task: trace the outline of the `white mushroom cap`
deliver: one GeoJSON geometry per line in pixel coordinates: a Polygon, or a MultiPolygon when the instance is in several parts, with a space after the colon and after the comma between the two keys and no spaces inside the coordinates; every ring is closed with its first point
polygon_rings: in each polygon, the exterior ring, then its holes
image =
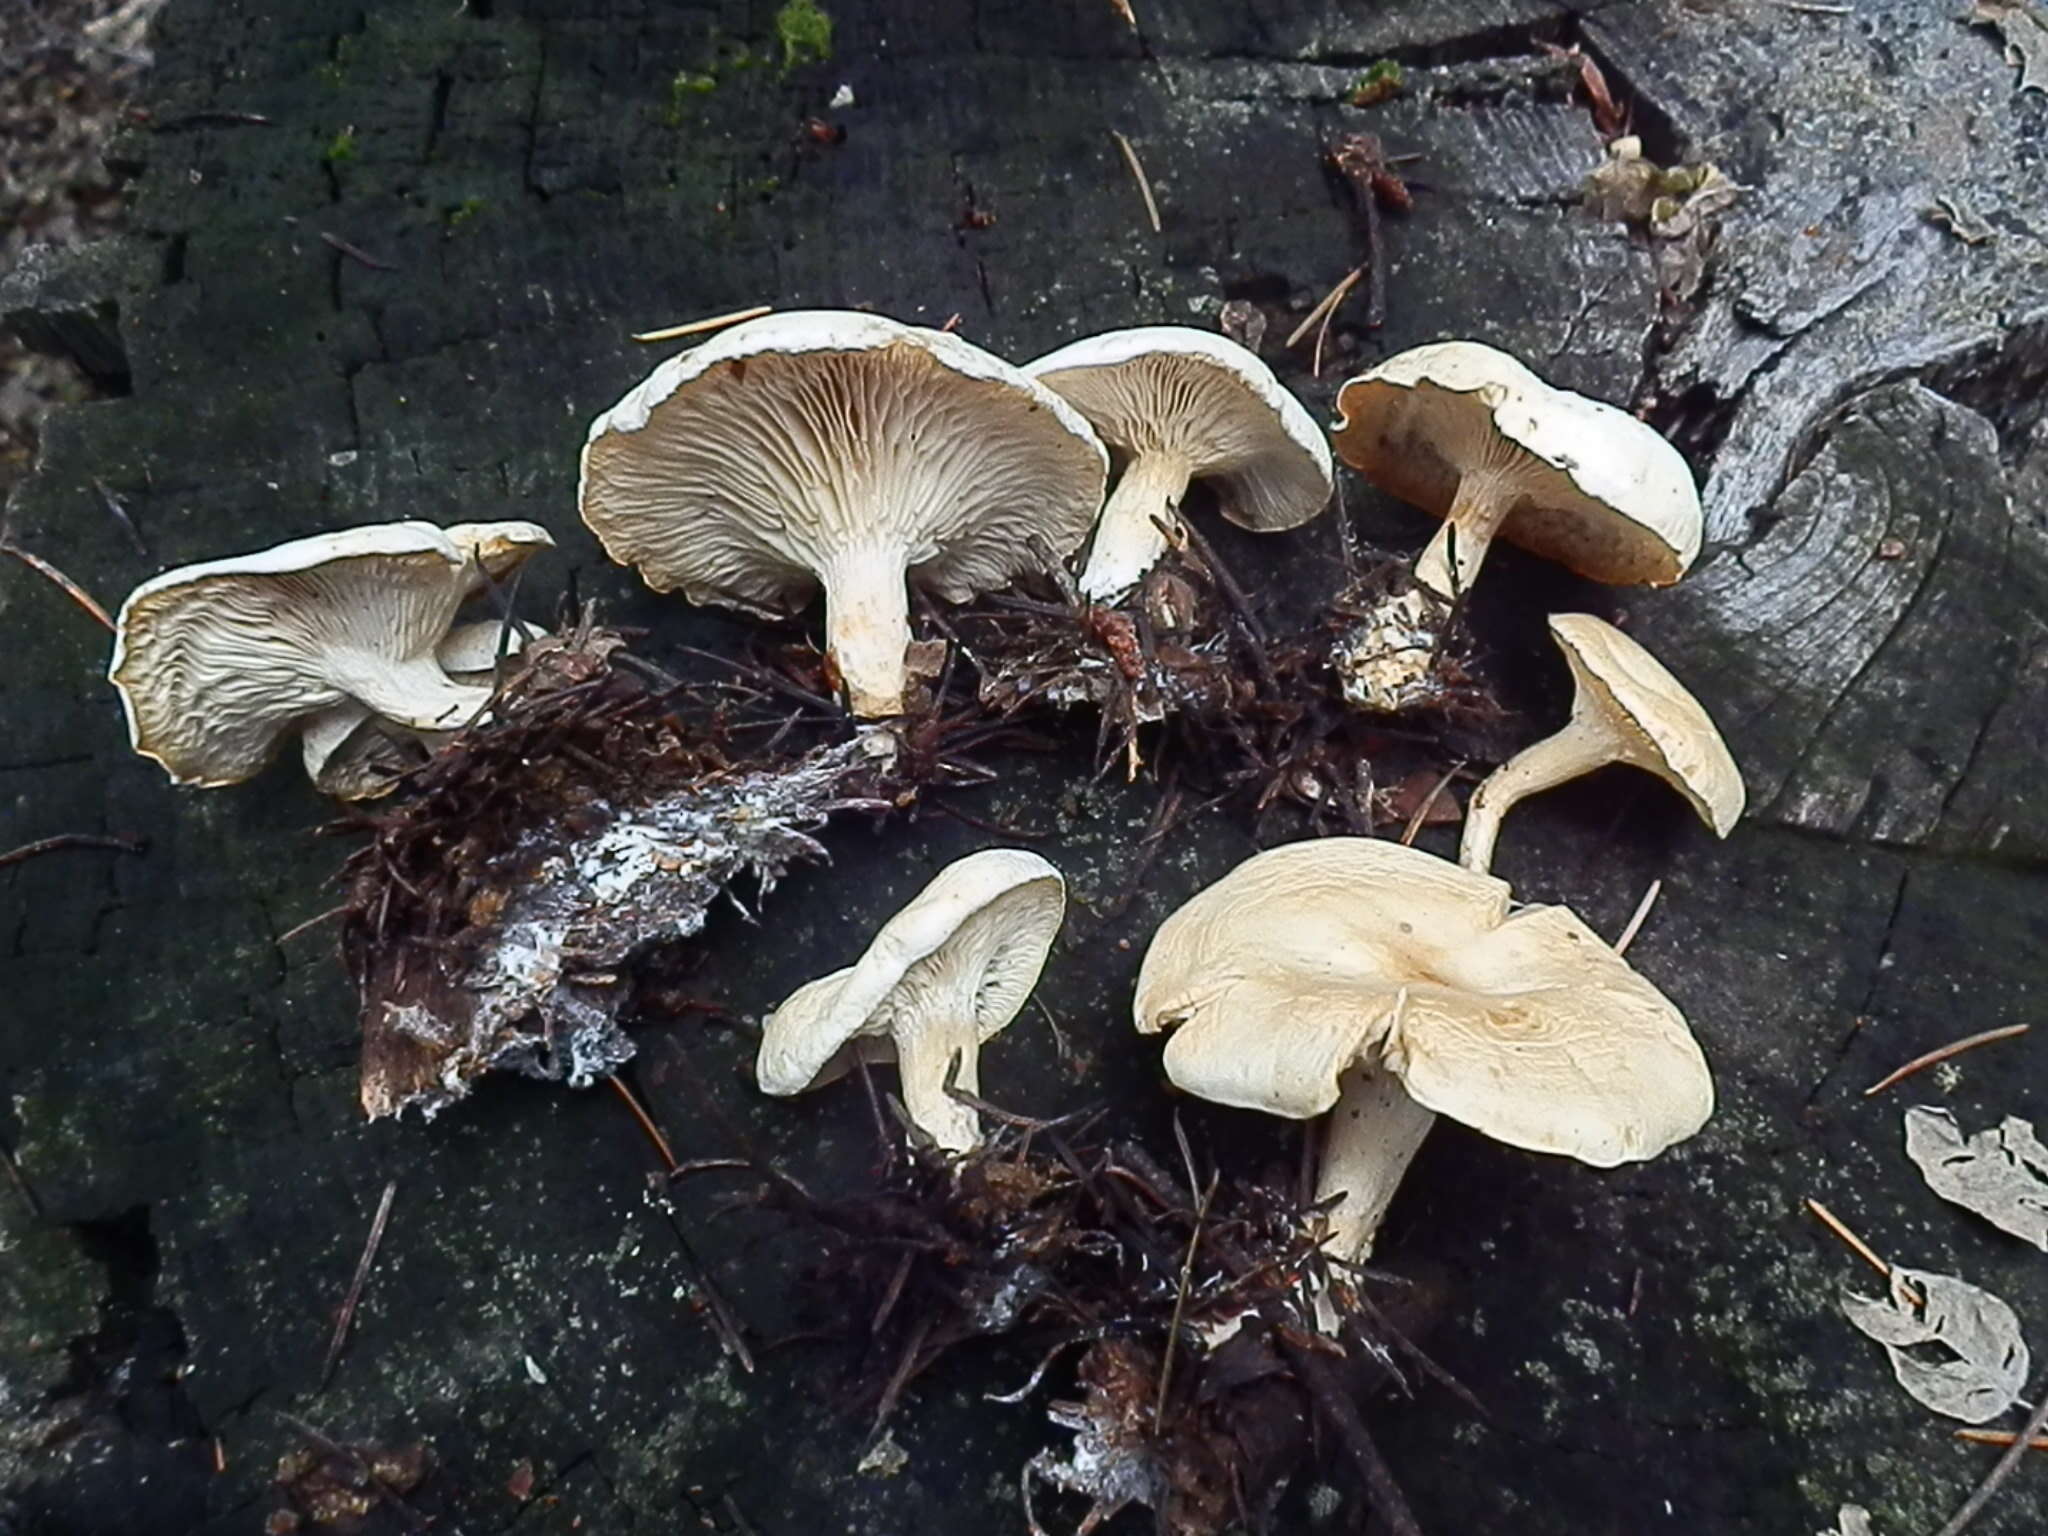
{"type": "Polygon", "coordinates": [[[1744,810],[1747,792],[1735,761],[1705,708],[1642,645],[1598,618],[1584,614],[1550,615],[1549,629],[1571,667],[1577,690],[1571,720],[1563,730],[1525,749],[1494,772],[1471,796],[1462,837],[1460,862],[1471,869],[1487,870],[1502,819],[1519,800],[1611,763],[1623,763],[1652,772],[1676,789],[1717,836],[1726,837],[1744,810]]]}
{"type": "Polygon", "coordinates": [[[449,540],[493,580],[502,580],[542,549],[553,547],[555,541],[545,528],[526,520],[448,525],[443,531],[449,540]]]}
{"type": "Polygon", "coordinates": [[[1090,597],[1112,598],[1130,589],[1164,550],[1165,538],[1152,519],[1171,520],[1190,479],[1211,479],[1224,517],[1255,531],[1282,531],[1309,521],[1327,505],[1333,488],[1332,458],[1323,431],[1256,355],[1223,335],[1186,327],[1156,326],[1114,331],[1076,341],[1027,365],[1025,370],[1079,408],[1103,440],[1129,458],[1130,464],[1102,516],[1081,586],[1090,597]]]}
{"type": "Polygon", "coordinates": [[[1101,501],[1107,456],[1081,416],[1051,391],[959,337],[863,313],[797,310],[734,326],[695,350],[669,359],[592,424],[582,460],[580,510],[612,559],[636,566],[651,588],[770,615],[793,613],[821,583],[826,591],[828,641],[858,715],[900,712],[909,632],[905,575],[954,602],[1055,564],[1081,543],[1101,501]]]}
{"type": "Polygon", "coordinates": [[[215,786],[246,780],[267,761],[280,734],[293,722],[350,699],[402,725],[423,730],[459,727],[488,701],[489,690],[457,684],[438,665],[433,654],[468,591],[465,553],[433,524],[406,522],[349,529],[289,542],[259,553],[175,569],[137,587],[122,606],[109,676],[121,694],[135,751],[160,762],[175,782],[215,786]]]}
{"type": "Polygon", "coordinates": [[[1375,485],[1456,525],[1455,579],[1436,543],[1417,565],[1417,577],[1448,597],[1468,586],[1494,533],[1595,580],[1617,584],[1669,585],[1687,570],[1699,552],[1704,521],[1690,470],[1676,450],[1649,426],[1611,405],[1549,385],[1510,355],[1471,341],[1445,341],[1407,350],[1341,386],[1334,438],[1338,454],[1375,485]]]}
{"type": "Polygon", "coordinates": [[[766,1020],[757,1058],[757,1080],[764,1093],[794,1095],[832,1080],[850,1066],[852,1051],[899,1062],[906,1107],[913,1122],[948,1151],[968,1151],[980,1141],[978,1117],[944,1091],[948,1073],[967,1092],[978,1091],[978,1048],[1015,1018],[1035,984],[1064,915],[1065,884],[1057,868],[1036,854],[1018,849],[989,849],[955,861],[881,928],[858,963],[800,987],[766,1020]]]}
{"type": "MultiPolygon", "coordinates": [[[[409,738],[432,751],[453,736],[452,732],[415,732],[379,719],[368,709],[349,700],[307,719],[301,730],[302,761],[309,778],[321,793],[352,802],[388,794],[409,763],[394,736],[409,738]]],[[[520,627],[491,620],[455,626],[436,650],[438,663],[458,684],[487,685],[494,683],[499,655],[518,655],[525,642],[520,627]]]]}
{"type": "Polygon", "coordinates": [[[1325,1154],[1325,1194],[1358,1192],[1357,1210],[1339,1216],[1354,1255],[1369,1236],[1429,1119],[1410,1115],[1398,1145],[1370,1146],[1374,1126],[1346,1124],[1370,1100],[1372,1074],[1392,1075],[1417,1106],[1461,1121],[1507,1144],[1605,1166],[1647,1158],[1697,1131],[1712,1110],[1713,1090],[1706,1062],[1677,1009],[1566,908],[1534,906],[1512,911],[1507,884],[1387,840],[1332,837],[1288,845],[1255,855],[1170,916],[1156,933],[1141,968],[1134,1010],[1140,1032],[1175,1031],[1164,1055],[1168,1075],[1183,1090],[1226,1105],[1305,1119],[1337,1109],[1325,1154]]]}

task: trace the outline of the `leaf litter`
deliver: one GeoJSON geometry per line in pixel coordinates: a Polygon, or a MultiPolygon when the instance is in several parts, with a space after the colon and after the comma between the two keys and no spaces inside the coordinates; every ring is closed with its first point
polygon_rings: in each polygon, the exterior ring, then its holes
{"type": "Polygon", "coordinates": [[[1908,1394],[1933,1411],[1974,1425],[1990,1421],[2018,1403],[2031,1362],[2016,1313],[2001,1298],[1955,1277],[1894,1267],[1888,1297],[1881,1299],[1847,1292],[1840,1303],[1851,1324],[1887,1349],[1896,1379],[1908,1394]]]}
{"type": "Polygon", "coordinates": [[[2031,1122],[2009,1115],[2000,1124],[1967,1137],[1948,1110],[1918,1105],[1904,1115],[1906,1151],[1935,1193],[2048,1252],[2048,1148],[2038,1139],[2031,1122]]]}

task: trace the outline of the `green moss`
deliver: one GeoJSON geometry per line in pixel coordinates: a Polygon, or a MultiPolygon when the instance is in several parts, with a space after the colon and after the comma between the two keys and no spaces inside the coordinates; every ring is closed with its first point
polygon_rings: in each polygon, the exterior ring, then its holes
{"type": "Polygon", "coordinates": [[[677,72],[671,83],[669,103],[664,118],[670,127],[679,126],[684,121],[689,104],[693,99],[713,93],[719,85],[715,73],[686,70],[677,72]]]}
{"type": "Polygon", "coordinates": [[[470,196],[448,211],[446,218],[446,224],[449,231],[457,230],[481,214],[488,205],[487,200],[480,196],[470,196]]]}
{"type": "Polygon", "coordinates": [[[832,55],[832,38],[833,26],[830,16],[813,0],[787,0],[775,16],[775,27],[783,50],[782,69],[784,73],[801,64],[829,60],[832,55]]]}
{"type": "Polygon", "coordinates": [[[359,153],[354,127],[350,126],[337,133],[323,151],[322,159],[329,164],[340,164],[357,160],[359,153]]]}
{"type": "Polygon", "coordinates": [[[1382,58],[1372,63],[1353,83],[1347,98],[1351,105],[1362,107],[1374,105],[1388,99],[1400,91],[1405,81],[1405,72],[1397,60],[1382,58]]]}

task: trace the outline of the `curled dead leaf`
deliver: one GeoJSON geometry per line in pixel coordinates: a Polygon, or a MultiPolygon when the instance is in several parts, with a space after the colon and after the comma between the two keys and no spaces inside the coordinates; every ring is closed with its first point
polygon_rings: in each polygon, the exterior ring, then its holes
{"type": "Polygon", "coordinates": [[[1966,1138],[1952,1115],[1944,1109],[1916,1105],[1904,1115],[1906,1151],[1935,1193],[2048,1252],[2048,1147],[2040,1143],[2030,1122],[2009,1115],[1998,1125],[1966,1138]]]}
{"type": "Polygon", "coordinates": [[[1885,1347],[1900,1385],[1924,1407],[1967,1423],[1981,1425],[2015,1405],[2028,1373],[2029,1355],[2015,1312],[1999,1298],[1956,1277],[1893,1268],[1888,1298],[1880,1299],[1847,1292],[1840,1304],[1853,1326],[1885,1347]]]}

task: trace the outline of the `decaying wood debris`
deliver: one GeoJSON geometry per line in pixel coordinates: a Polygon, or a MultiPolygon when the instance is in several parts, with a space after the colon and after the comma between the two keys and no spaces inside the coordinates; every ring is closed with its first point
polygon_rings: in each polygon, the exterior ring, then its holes
{"type": "Polygon", "coordinates": [[[1184,549],[1169,550],[1129,599],[1115,607],[1095,606],[1067,596],[991,595],[950,621],[979,676],[979,704],[1000,719],[1092,705],[1099,713],[1097,753],[1104,766],[1121,762],[1131,778],[1148,762],[1167,780],[1216,796],[1246,792],[1256,811],[1287,804],[1305,814],[1314,828],[1360,833],[1406,817],[1390,809],[1384,788],[1421,769],[1438,773],[1452,760],[1501,755],[1506,717],[1475,669],[1470,644],[1452,616],[1439,630],[1426,696],[1399,720],[1367,713],[1349,699],[1345,666],[1372,598],[1401,571],[1396,561],[1374,566],[1352,578],[1323,606],[1292,605],[1310,616],[1278,632],[1260,618],[1244,588],[1197,535],[1184,549]]]}
{"type": "Polygon", "coordinates": [[[749,750],[741,726],[691,692],[620,655],[621,637],[588,627],[532,644],[491,718],[408,777],[400,804],[369,821],[370,843],[349,859],[350,901],[342,943],[362,997],[362,1103],[372,1118],[415,1106],[430,1114],[463,1096],[481,1073],[502,1067],[583,1086],[633,1055],[617,1021],[632,987],[626,964],[648,946],[695,935],[722,895],[747,912],[735,885],[746,877],[764,895],[793,864],[826,857],[812,834],[838,811],[884,811],[898,753],[892,738],[853,734],[841,723],[803,750],[749,750]]]}
{"type": "MultiPolygon", "coordinates": [[[[806,1293],[820,1331],[852,1346],[848,1408],[871,1418],[879,1438],[910,1387],[942,1358],[977,1341],[1003,1337],[1041,1363],[1020,1390],[991,1400],[1022,1404],[1047,1388],[1047,1419],[1074,1437],[1043,1448],[1021,1472],[1028,1525],[1039,1533],[1033,1490],[1047,1486],[1087,1500],[1086,1531],[1133,1503],[1152,1509],[1159,1530],[1184,1536],[1266,1527],[1291,1478],[1316,1458],[1384,1467],[1350,1404],[1355,1394],[1406,1383],[1411,1362],[1434,1373],[1411,1340],[1442,1307],[1437,1289],[1390,1275],[1334,1271],[1308,1231],[1308,1214],[1288,1196],[1252,1183],[1189,1190],[1135,1142],[1092,1140],[1089,1119],[1030,1121],[972,1100],[1001,1130],[965,1161],[914,1148],[865,1189],[825,1197],[770,1169],[754,1198],[791,1222],[808,1252],[806,1293]],[[1348,1301],[1341,1339],[1317,1335],[1306,1297],[1331,1288],[1348,1301]]],[[[1390,1476],[1367,1493],[1392,1530],[1412,1529],[1390,1476]]]]}

